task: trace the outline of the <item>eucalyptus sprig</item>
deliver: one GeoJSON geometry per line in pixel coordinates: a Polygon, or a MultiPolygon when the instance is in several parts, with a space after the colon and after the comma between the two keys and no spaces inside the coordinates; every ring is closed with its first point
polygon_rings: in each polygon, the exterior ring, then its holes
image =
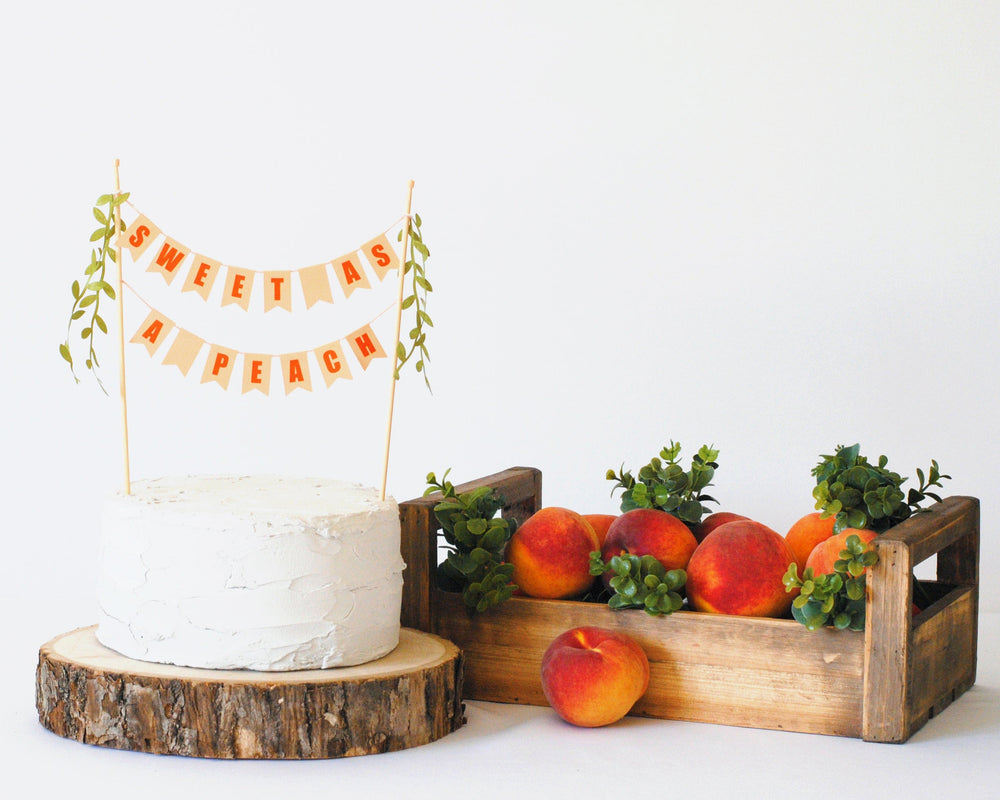
{"type": "Polygon", "coordinates": [[[622,467],[617,474],[609,468],[605,478],[616,482],[612,490],[623,489],[620,509],[624,512],[637,508],[658,508],[671,514],[689,525],[697,524],[709,510],[703,503],[719,501],[703,492],[710,484],[718,465],[716,461],[719,451],[704,444],[693,457],[690,469],[685,471],[678,461],[682,444],[672,442],[661,451],[659,458],[654,458],[639,470],[638,479],[622,467]]]}
{"type": "Polygon", "coordinates": [[[444,499],[434,507],[435,516],[441,526],[442,534],[447,543],[445,560],[438,565],[437,578],[439,587],[444,590],[461,592],[465,605],[474,612],[481,613],[504,602],[512,596],[517,587],[512,583],[513,565],[503,562],[504,549],[517,526],[517,521],[496,516],[505,503],[503,498],[493,487],[481,487],[467,493],[456,494],[454,485],[448,480],[449,468],[439,482],[433,471],[426,476],[428,486],[423,495],[440,492],[444,499]]]}
{"type": "MultiPolygon", "coordinates": [[[[93,209],[93,214],[100,226],[91,233],[90,242],[99,244],[92,249],[90,262],[84,271],[84,282],[82,286],[79,280],[75,280],[71,287],[73,302],[65,341],[58,346],[61,357],[68,362],[75,381],[79,382],[70,345],[74,324],[85,317],[79,337],[87,343],[86,368],[92,372],[102,390],[107,393],[98,373],[99,362],[95,345],[95,337],[98,332],[107,334],[108,330],[106,322],[99,312],[102,295],[114,301],[116,293],[106,274],[108,262],[116,262],[116,256],[113,243],[116,234],[115,211],[128,197],[128,192],[115,196],[106,194],[99,197],[93,209]]],[[[124,230],[124,222],[119,229],[124,230]]]]}
{"type": "Polygon", "coordinates": [[[686,584],[686,573],[683,569],[667,570],[661,562],[651,555],[640,556],[624,553],[614,556],[605,563],[598,550],[590,554],[590,575],[601,576],[609,572],[614,573],[608,582],[613,593],[607,604],[612,609],[640,608],[652,616],[668,615],[682,607],[683,599],[678,591],[686,584]]]}
{"type": "Polygon", "coordinates": [[[862,543],[860,537],[852,534],[848,536],[839,558],[834,564],[834,573],[815,575],[812,567],[806,567],[801,578],[798,575],[797,564],[793,562],[782,579],[787,593],[799,589],[799,594],[792,602],[792,616],[810,630],[816,630],[830,623],[839,630],[848,629],[859,631],[865,628],[865,570],[878,562],[878,556],[869,544],[862,543]]]}
{"type": "MultiPolygon", "coordinates": [[[[395,377],[398,380],[402,366],[416,356],[415,368],[418,373],[422,373],[428,390],[431,389],[427,372],[427,364],[430,360],[426,344],[426,334],[425,327],[433,327],[432,319],[426,310],[428,294],[432,291],[432,285],[426,277],[426,261],[430,254],[429,250],[423,240],[421,229],[422,221],[419,214],[414,214],[410,227],[409,254],[404,253],[404,275],[410,274],[410,293],[402,301],[402,310],[414,308],[414,325],[408,335],[410,342],[408,347],[401,341],[397,346],[397,363],[395,377]]],[[[398,235],[397,240],[401,241],[403,237],[402,229],[398,235]]]]}
{"type": "Polygon", "coordinates": [[[920,486],[916,488],[911,487],[905,496],[901,486],[908,479],[888,469],[888,458],[882,454],[876,464],[871,464],[860,452],[860,446],[856,444],[848,447],[838,446],[834,455],[824,455],[812,472],[817,482],[813,495],[823,518],[835,517],[834,532],[838,533],[847,528],[866,528],[882,532],[901,522],[921,509],[920,504],[928,498],[940,502],[941,497],[929,489],[942,486],[941,481],[951,477],[941,473],[936,461],[932,460],[927,476],[919,467],[916,471],[920,486]]]}

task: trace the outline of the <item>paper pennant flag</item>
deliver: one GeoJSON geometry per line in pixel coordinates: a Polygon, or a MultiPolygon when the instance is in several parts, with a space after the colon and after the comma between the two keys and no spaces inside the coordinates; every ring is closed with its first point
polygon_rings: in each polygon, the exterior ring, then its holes
{"type": "Polygon", "coordinates": [[[192,265],[186,276],[182,289],[183,292],[196,291],[206,302],[221,268],[221,263],[195,253],[192,265]]]}
{"type": "Polygon", "coordinates": [[[221,305],[223,306],[235,304],[241,307],[244,311],[248,310],[253,284],[253,272],[232,267],[226,267],[227,271],[221,305]]]}
{"type": "Polygon", "coordinates": [[[160,229],[146,217],[140,214],[119,238],[119,242],[123,248],[129,251],[133,262],[137,261],[152,242],[160,233],[160,229]]]}
{"type": "Polygon", "coordinates": [[[356,357],[364,370],[366,370],[371,361],[376,358],[385,358],[386,354],[370,325],[366,325],[347,336],[349,343],[356,357]]]}
{"type": "Polygon", "coordinates": [[[291,271],[269,271],[264,273],[264,311],[266,312],[274,308],[281,308],[290,312],[292,308],[291,301],[291,271]]]}
{"type": "Polygon", "coordinates": [[[183,245],[169,237],[165,237],[164,241],[157,251],[147,268],[147,272],[160,273],[163,277],[170,285],[178,273],[178,267],[190,252],[183,245]]]}
{"type": "Polygon", "coordinates": [[[319,363],[320,370],[323,375],[328,389],[336,379],[353,379],[346,362],[343,357],[343,350],[339,341],[317,348],[313,351],[319,363]]]}
{"type": "Polygon", "coordinates": [[[356,253],[352,253],[334,260],[333,267],[346,297],[349,297],[354,290],[360,288],[370,289],[371,285],[361,265],[360,259],[356,253]]]}
{"type": "Polygon", "coordinates": [[[162,363],[164,365],[174,365],[178,367],[183,375],[187,375],[197,355],[204,344],[204,340],[185,330],[178,328],[177,334],[162,363]]]}
{"type": "Polygon", "coordinates": [[[398,268],[400,262],[386,235],[382,234],[363,245],[361,249],[381,282],[390,271],[398,268]]]}
{"type": "Polygon", "coordinates": [[[243,369],[242,394],[255,390],[261,391],[266,396],[269,392],[272,356],[265,354],[243,354],[243,369]]]}
{"type": "Polygon", "coordinates": [[[174,326],[173,322],[153,309],[130,340],[130,342],[144,345],[149,355],[153,356],[174,326]]]}
{"type": "Polygon", "coordinates": [[[309,368],[305,352],[280,355],[281,369],[286,396],[296,389],[312,390],[309,368]]]}
{"type": "Polygon", "coordinates": [[[307,309],[312,307],[317,302],[333,303],[332,294],[326,264],[322,264],[305,268],[299,271],[299,276],[307,309]]]}
{"type": "Polygon", "coordinates": [[[209,350],[208,358],[206,362],[201,381],[202,383],[211,382],[216,382],[224,389],[228,388],[237,355],[236,351],[212,343],[209,350]]]}

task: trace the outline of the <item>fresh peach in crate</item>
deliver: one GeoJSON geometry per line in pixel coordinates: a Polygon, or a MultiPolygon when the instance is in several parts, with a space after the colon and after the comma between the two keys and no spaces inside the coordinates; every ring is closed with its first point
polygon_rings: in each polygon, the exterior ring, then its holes
{"type": "Polygon", "coordinates": [[[699,543],[705,539],[707,535],[722,525],[731,521],[744,520],[748,519],[748,517],[730,512],[720,511],[707,515],[701,522],[697,523],[692,526],[692,531],[696,539],[699,543]]]}
{"type": "Polygon", "coordinates": [[[597,535],[600,546],[603,546],[610,525],[617,519],[617,515],[605,514],[584,514],[583,516],[592,526],[597,535]]]}
{"type": "MultiPolygon", "coordinates": [[[[617,555],[624,553],[640,556],[649,555],[655,557],[667,569],[684,569],[698,544],[694,536],[686,524],[665,511],[649,508],[641,508],[628,511],[617,518],[609,528],[602,550],[602,558],[606,561],[617,555]]],[[[605,576],[606,581],[611,578],[608,572],[605,576]]]]}
{"type": "Polygon", "coordinates": [[[805,566],[813,569],[813,575],[834,573],[834,565],[841,557],[841,552],[845,550],[848,537],[852,535],[857,535],[863,544],[869,545],[877,536],[876,532],[868,529],[855,529],[847,528],[840,533],[817,544],[808,557],[805,566]]]}
{"type": "Polygon", "coordinates": [[[591,525],[582,515],[562,507],[545,507],[534,513],[516,531],[506,547],[505,560],[514,566],[512,580],[524,594],[532,597],[550,599],[565,599],[582,595],[592,586],[594,579],[590,572],[590,553],[599,549],[598,538],[591,525]]]}
{"type": "Polygon", "coordinates": [[[802,517],[793,524],[785,536],[785,540],[792,552],[800,574],[805,568],[807,559],[817,545],[833,536],[833,529],[835,521],[835,516],[830,516],[824,519],[819,512],[813,512],[802,517]]]}
{"type": "Polygon", "coordinates": [[[751,520],[738,520],[724,524],[708,535],[691,557],[687,567],[687,596],[692,607],[700,611],[747,616],[782,617],[788,613],[795,594],[786,592],[783,577],[794,558],[783,537],[765,525],[751,520]]]}

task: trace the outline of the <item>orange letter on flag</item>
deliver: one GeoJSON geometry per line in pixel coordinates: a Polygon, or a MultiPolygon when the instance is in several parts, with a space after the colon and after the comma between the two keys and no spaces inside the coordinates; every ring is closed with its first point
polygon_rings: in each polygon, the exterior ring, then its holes
{"type": "Polygon", "coordinates": [[[313,351],[320,365],[320,370],[324,377],[327,387],[331,386],[336,379],[352,379],[351,374],[346,362],[342,358],[342,349],[339,342],[334,342],[317,348],[313,351]]]}
{"type": "Polygon", "coordinates": [[[244,354],[244,360],[242,390],[244,394],[256,389],[266,395],[269,393],[272,356],[264,354],[244,354]]]}
{"type": "Polygon", "coordinates": [[[362,368],[366,370],[371,361],[375,358],[381,358],[387,356],[370,325],[366,325],[349,335],[349,339],[351,347],[362,368]]]}
{"type": "Polygon", "coordinates": [[[370,289],[371,285],[360,266],[361,262],[354,253],[334,260],[334,269],[346,297],[350,296],[353,291],[358,288],[370,289]]]}
{"type": "Polygon", "coordinates": [[[241,270],[233,267],[227,267],[227,275],[221,305],[238,304],[244,311],[248,310],[253,283],[253,273],[245,270],[241,270]]]}
{"type": "Polygon", "coordinates": [[[120,237],[119,241],[124,249],[128,249],[133,262],[137,261],[156,237],[160,234],[159,228],[144,216],[140,214],[120,237]]]}
{"type": "Polygon", "coordinates": [[[306,353],[297,353],[285,354],[280,357],[286,396],[298,387],[307,391],[312,390],[306,353]]]}
{"type": "Polygon", "coordinates": [[[384,233],[362,246],[362,250],[380,281],[384,279],[387,273],[399,267],[399,259],[384,233]]]}
{"type": "Polygon", "coordinates": [[[130,342],[144,345],[149,355],[153,356],[174,326],[173,322],[153,309],[131,339],[130,342]]]}
{"type": "Polygon", "coordinates": [[[291,280],[291,271],[273,271],[264,273],[265,292],[264,297],[264,308],[265,312],[277,307],[279,307],[291,312],[291,294],[290,290],[291,280]]]}
{"type": "Polygon", "coordinates": [[[211,344],[201,382],[216,382],[224,389],[228,388],[237,352],[219,345],[211,344]]]}
{"type": "Polygon", "coordinates": [[[183,292],[194,291],[200,295],[203,300],[207,300],[221,266],[220,262],[195,254],[192,266],[188,272],[182,290],[183,292]]]}
{"type": "Polygon", "coordinates": [[[177,274],[177,267],[190,252],[176,241],[166,237],[164,242],[155,258],[149,264],[147,271],[161,274],[169,285],[177,274]]]}

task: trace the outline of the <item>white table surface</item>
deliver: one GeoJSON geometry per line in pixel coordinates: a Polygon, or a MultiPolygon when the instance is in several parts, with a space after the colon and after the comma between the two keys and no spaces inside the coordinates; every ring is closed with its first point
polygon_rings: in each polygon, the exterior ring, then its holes
{"type": "Polygon", "coordinates": [[[3,725],[0,729],[0,780],[4,786],[20,787],[40,798],[140,797],[146,799],[343,797],[454,798],[580,798],[609,796],[699,798],[703,797],[792,798],[830,793],[857,798],[1000,798],[1000,613],[984,613],[980,618],[978,679],[975,686],[903,745],[874,744],[852,739],[681,722],[629,718],[603,729],[578,729],[562,722],[550,709],[467,701],[467,725],[442,740],[407,751],[339,760],[284,762],[230,762],[122,752],[75,743],[52,734],[38,724],[34,704],[34,670],[39,646],[63,630],[38,630],[38,620],[24,617],[12,624],[11,650],[4,659],[3,725]]]}

